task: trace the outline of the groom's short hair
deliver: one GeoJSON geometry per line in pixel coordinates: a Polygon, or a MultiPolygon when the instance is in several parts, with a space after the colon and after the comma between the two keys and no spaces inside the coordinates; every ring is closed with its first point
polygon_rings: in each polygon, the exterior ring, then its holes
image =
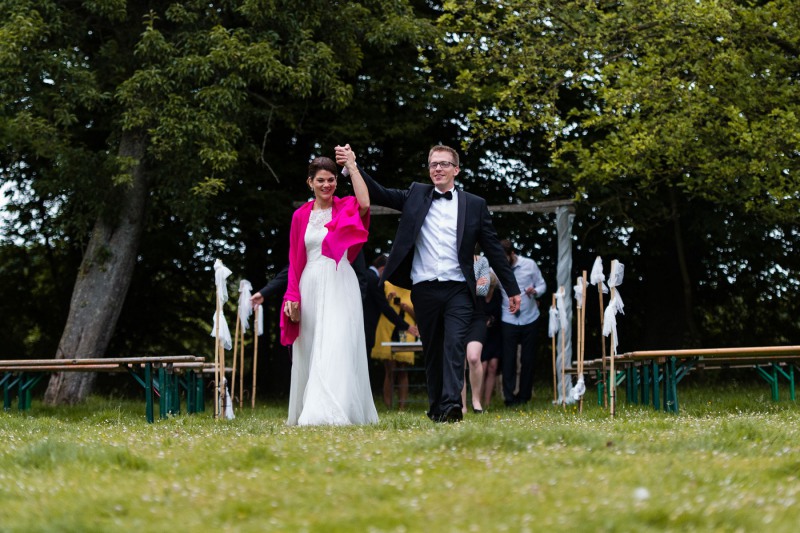
{"type": "Polygon", "coordinates": [[[453,157],[454,161],[456,167],[460,167],[459,160],[459,156],[458,152],[454,149],[448,146],[444,145],[436,145],[431,148],[429,152],[428,159],[429,163],[434,152],[441,151],[450,153],[453,157]]]}

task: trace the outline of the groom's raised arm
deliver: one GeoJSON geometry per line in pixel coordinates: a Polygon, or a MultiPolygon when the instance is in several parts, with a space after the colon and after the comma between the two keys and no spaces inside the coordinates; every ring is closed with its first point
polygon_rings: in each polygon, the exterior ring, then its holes
{"type": "MultiPolygon", "coordinates": [[[[357,164],[358,170],[365,182],[369,193],[370,203],[373,205],[378,205],[402,211],[406,199],[408,194],[408,190],[394,189],[384,187],[372,178],[361,166],[357,164]]],[[[355,158],[355,154],[348,143],[343,146],[336,146],[335,151],[337,164],[344,165],[348,160],[348,156],[355,158]]],[[[348,172],[346,168],[342,172],[344,173],[348,172]]]]}
{"type": "Polygon", "coordinates": [[[375,180],[358,164],[359,170],[368,188],[371,200],[374,205],[378,205],[402,211],[406,199],[408,194],[408,190],[394,189],[384,187],[375,180]]]}

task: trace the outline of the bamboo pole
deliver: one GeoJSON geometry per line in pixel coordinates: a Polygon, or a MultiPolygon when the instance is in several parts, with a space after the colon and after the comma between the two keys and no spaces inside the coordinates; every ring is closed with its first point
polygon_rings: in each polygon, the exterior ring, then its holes
{"type": "MultiPolygon", "coordinates": [[[[581,305],[579,313],[580,326],[579,329],[580,336],[578,348],[579,352],[578,364],[579,376],[582,380],[584,369],[583,365],[585,353],[585,316],[587,284],[587,272],[585,269],[582,273],[581,284],[582,282],[581,301],[581,305]]],[[[582,413],[583,401],[583,395],[581,395],[579,399],[579,413],[582,413]]]]}
{"type": "Polygon", "coordinates": [[[261,306],[257,306],[254,311],[254,325],[253,329],[254,333],[254,344],[253,367],[252,393],[251,400],[251,409],[255,409],[256,395],[257,365],[258,355],[258,314],[261,310],[261,306]]]}
{"type": "Polygon", "coordinates": [[[601,351],[602,369],[601,380],[603,391],[603,407],[607,409],[607,398],[608,394],[607,381],[607,367],[606,342],[603,334],[604,324],[604,301],[602,287],[603,289],[603,281],[597,282],[599,298],[600,318],[600,329],[601,351]]]}
{"type": "MultiPolygon", "coordinates": [[[[239,372],[240,384],[239,407],[240,411],[243,407],[244,385],[244,362],[245,342],[244,329],[241,334],[241,341],[239,354],[240,364],[240,374],[239,372]]],[[[236,358],[236,354],[234,351],[234,358],[236,358]]],[[[254,329],[257,327],[254,323],[254,329]]]]}
{"type": "Polygon", "coordinates": [[[236,322],[234,338],[233,355],[232,381],[231,388],[231,402],[233,402],[235,397],[236,387],[237,363],[237,355],[239,346],[240,328],[241,321],[238,311],[236,314],[236,322]]]}
{"type": "MultiPolygon", "coordinates": [[[[225,393],[226,384],[225,367],[225,351],[223,343],[218,340],[219,350],[219,360],[218,364],[219,370],[219,382],[220,386],[218,390],[219,415],[220,419],[224,417],[225,393]]],[[[222,320],[221,315],[219,320],[222,320]]]]}
{"type": "MultiPolygon", "coordinates": [[[[557,349],[556,345],[557,341],[557,335],[553,335],[551,338],[552,354],[553,390],[554,396],[553,403],[556,404],[558,399],[557,392],[557,370],[556,359],[557,349]]],[[[552,298],[552,302],[551,307],[556,309],[556,295],[557,294],[553,293],[552,298]]]]}
{"type": "Polygon", "coordinates": [[[220,376],[219,365],[220,355],[219,353],[221,348],[219,338],[220,333],[221,311],[221,305],[218,288],[215,293],[216,306],[215,323],[215,349],[214,372],[214,415],[215,419],[219,419],[219,390],[220,376]]]}
{"type": "MultiPolygon", "coordinates": [[[[615,411],[616,379],[615,368],[616,340],[613,328],[610,334],[610,360],[609,383],[609,407],[611,416],[615,417],[615,411]]],[[[611,267],[611,276],[608,278],[611,279],[616,273],[617,260],[613,260],[611,267]]],[[[610,302],[614,300],[616,290],[616,286],[610,286],[610,302]]]]}

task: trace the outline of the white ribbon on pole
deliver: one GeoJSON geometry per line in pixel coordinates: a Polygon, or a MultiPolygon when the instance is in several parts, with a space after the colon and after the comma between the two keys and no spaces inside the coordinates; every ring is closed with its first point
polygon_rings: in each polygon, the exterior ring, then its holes
{"type": "Polygon", "coordinates": [[[220,259],[217,259],[214,264],[215,277],[215,281],[217,293],[217,297],[220,299],[220,303],[225,303],[228,299],[228,293],[226,284],[226,280],[233,272],[224,265],[220,259]]]}
{"type": "Polygon", "coordinates": [[[218,339],[225,350],[232,350],[232,341],[229,329],[222,312],[222,304],[228,301],[228,294],[226,284],[226,278],[232,274],[231,270],[224,266],[221,260],[217,259],[214,265],[216,289],[216,294],[219,305],[218,304],[219,311],[215,311],[213,321],[213,327],[211,333],[211,337],[216,337],[217,330],[219,330],[219,337],[218,339]]]}
{"type": "MultiPolygon", "coordinates": [[[[226,350],[232,350],[232,338],[226,321],[223,315],[219,320],[219,340],[222,347],[226,350]]],[[[212,337],[216,337],[218,317],[219,314],[215,312],[213,320],[213,328],[211,334],[212,337]]]]}
{"type": "Polygon", "coordinates": [[[577,309],[582,309],[583,293],[583,279],[580,275],[576,280],[576,284],[573,288],[574,293],[574,297],[576,301],[576,305],[577,309]]]}
{"type": "Polygon", "coordinates": [[[227,379],[223,378],[222,382],[224,390],[224,395],[220,395],[220,400],[221,404],[219,408],[219,412],[222,413],[225,419],[230,420],[234,419],[235,415],[233,409],[232,401],[227,384],[227,379]]]}
{"type": "Polygon", "coordinates": [[[264,308],[262,304],[259,308],[258,312],[256,313],[255,328],[256,335],[259,336],[263,335],[264,327],[264,315],[263,310],[264,308]]]}
{"type": "Polygon", "coordinates": [[[253,307],[250,299],[252,295],[252,284],[247,280],[241,280],[239,287],[238,312],[239,319],[242,327],[243,332],[248,330],[248,321],[250,316],[253,312],[253,307]]]}
{"type": "Polygon", "coordinates": [[[595,285],[599,283],[602,287],[602,291],[604,294],[608,294],[609,290],[605,283],[605,276],[603,270],[602,260],[600,256],[597,256],[593,265],[592,270],[590,276],[590,284],[595,285]]]}
{"type": "Polygon", "coordinates": [[[576,384],[573,388],[571,392],[572,392],[572,399],[576,402],[580,401],[586,390],[584,378],[581,374],[578,379],[576,384]]]}
{"type": "Polygon", "coordinates": [[[613,332],[613,339],[614,343],[613,347],[615,354],[618,344],[618,338],[616,326],[616,315],[618,312],[624,314],[624,305],[618,290],[617,290],[608,305],[604,313],[603,335],[607,337],[611,333],[613,332]]]}
{"type": "Polygon", "coordinates": [[[557,306],[551,306],[549,312],[548,335],[551,338],[557,336],[559,329],[559,312],[557,306]]]}
{"type": "Polygon", "coordinates": [[[612,268],[612,271],[609,277],[608,283],[609,287],[617,287],[622,284],[624,276],[624,264],[617,262],[615,264],[616,268],[612,268]]]}

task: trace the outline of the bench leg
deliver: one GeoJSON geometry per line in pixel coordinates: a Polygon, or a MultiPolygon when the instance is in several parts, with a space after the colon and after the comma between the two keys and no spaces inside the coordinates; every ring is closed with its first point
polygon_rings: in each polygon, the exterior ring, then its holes
{"type": "Polygon", "coordinates": [[[597,383],[596,385],[598,406],[602,407],[603,403],[604,388],[603,385],[604,378],[603,375],[602,370],[596,370],[596,375],[597,383]]]}
{"type": "Polygon", "coordinates": [[[148,362],[145,365],[145,382],[146,418],[148,423],[154,423],[153,389],[152,363],[148,362]]]}
{"type": "Polygon", "coordinates": [[[778,373],[778,364],[773,362],[772,365],[772,381],[771,385],[772,391],[772,397],[775,402],[779,402],[779,396],[778,373]]]}
{"type": "Polygon", "coordinates": [[[195,383],[196,383],[196,394],[195,398],[196,404],[196,412],[205,412],[204,385],[205,380],[202,371],[199,371],[195,383]]]}
{"type": "Polygon", "coordinates": [[[768,372],[761,367],[757,366],[755,368],[758,374],[769,384],[773,401],[777,402],[779,398],[777,379],[776,365],[773,362],[772,367],[772,372],[768,372]]]}
{"type": "Polygon", "coordinates": [[[665,410],[670,412],[677,413],[678,411],[677,384],[677,362],[675,357],[669,357],[666,362],[665,375],[665,410]]]}

